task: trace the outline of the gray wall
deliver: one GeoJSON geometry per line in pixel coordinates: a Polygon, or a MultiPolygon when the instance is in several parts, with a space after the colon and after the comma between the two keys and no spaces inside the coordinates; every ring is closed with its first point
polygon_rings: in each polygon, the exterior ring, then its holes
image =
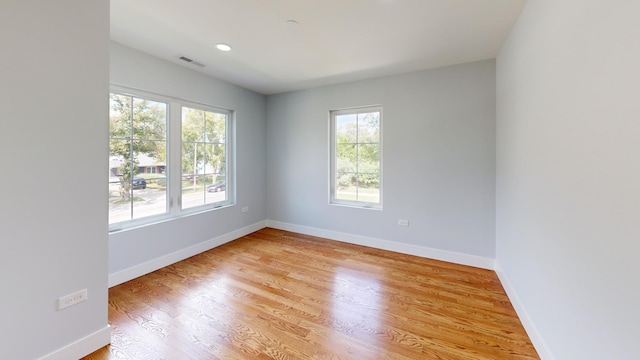
{"type": "Polygon", "coordinates": [[[109,270],[110,274],[143,264],[258,222],[266,218],[265,192],[266,160],[265,130],[266,98],[262,95],[182,67],[124,46],[111,41],[110,54],[111,83],[146,91],[235,110],[236,114],[236,181],[237,205],[203,213],[187,216],[154,225],[109,233],[109,270]],[[241,207],[249,207],[249,212],[241,213],[241,207]]]}
{"type": "Polygon", "coordinates": [[[106,335],[104,342],[92,344],[101,347],[110,338],[107,323],[107,205],[104,169],[107,165],[107,116],[108,76],[109,2],[105,0],[91,1],[27,1],[10,0],[0,2],[0,42],[2,49],[0,60],[0,101],[2,129],[0,133],[0,151],[2,158],[0,217],[0,276],[2,287],[0,314],[0,359],[36,359],[55,352],[74,342],[96,333],[106,335]],[[87,301],[61,311],[57,310],[57,298],[85,288],[89,290],[87,301]]]}
{"type": "Polygon", "coordinates": [[[491,258],[495,255],[494,213],[495,184],[495,62],[488,60],[426,71],[270,96],[267,100],[267,134],[268,160],[267,177],[268,215],[270,220],[355,235],[491,258]],[[383,105],[383,211],[328,205],[329,160],[328,117],[329,110],[376,104],[383,105]],[[408,228],[398,226],[397,221],[401,218],[411,221],[408,228]]]}
{"type": "Polygon", "coordinates": [[[640,103],[639,99],[640,65],[640,2],[619,0],[530,0],[500,53],[497,64],[497,264],[514,290],[529,319],[543,339],[549,352],[558,359],[638,359],[637,339],[640,334],[640,293],[638,286],[640,243],[640,103]]]}

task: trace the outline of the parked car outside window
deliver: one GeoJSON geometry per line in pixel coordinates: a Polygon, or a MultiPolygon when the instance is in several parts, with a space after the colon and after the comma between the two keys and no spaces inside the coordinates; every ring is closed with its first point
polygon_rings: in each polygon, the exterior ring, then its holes
{"type": "Polygon", "coordinates": [[[146,189],[146,181],[144,178],[138,177],[134,177],[132,183],[132,188],[135,189],[146,189]]]}
{"type": "Polygon", "coordinates": [[[208,192],[216,192],[225,191],[226,189],[226,185],[224,180],[217,182],[214,184],[208,186],[207,189],[208,192]]]}

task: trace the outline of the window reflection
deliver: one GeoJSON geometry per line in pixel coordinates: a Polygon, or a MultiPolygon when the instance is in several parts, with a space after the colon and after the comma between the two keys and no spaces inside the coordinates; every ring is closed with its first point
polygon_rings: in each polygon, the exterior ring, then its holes
{"type": "MultiPolygon", "coordinates": [[[[381,291],[381,285],[378,280],[350,269],[338,268],[333,278],[332,315],[334,326],[338,326],[349,332],[351,336],[358,338],[364,343],[372,345],[378,341],[380,332],[380,316],[384,306],[381,291]]],[[[344,342],[344,339],[333,339],[333,341],[344,342]]],[[[360,353],[365,360],[367,354],[360,353]]],[[[370,354],[372,359],[375,358],[375,354],[370,354]]],[[[343,344],[348,346],[351,344],[343,344]]]]}

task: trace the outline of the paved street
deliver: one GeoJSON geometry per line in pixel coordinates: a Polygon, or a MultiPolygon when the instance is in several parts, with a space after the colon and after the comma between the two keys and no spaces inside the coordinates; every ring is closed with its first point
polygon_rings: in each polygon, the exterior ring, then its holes
{"type": "MultiPolygon", "coordinates": [[[[166,192],[163,190],[148,189],[139,189],[133,190],[133,195],[135,199],[143,199],[134,201],[133,217],[131,217],[131,208],[130,203],[120,204],[115,205],[110,203],[109,207],[110,211],[109,218],[109,224],[153,215],[162,214],[167,210],[166,192]]],[[[204,192],[190,193],[183,195],[183,208],[188,208],[205,204],[218,202],[224,200],[226,195],[224,190],[219,192],[204,192]]],[[[110,192],[111,193],[110,202],[115,198],[113,196],[118,194],[117,189],[114,192],[113,187],[110,192]]]]}

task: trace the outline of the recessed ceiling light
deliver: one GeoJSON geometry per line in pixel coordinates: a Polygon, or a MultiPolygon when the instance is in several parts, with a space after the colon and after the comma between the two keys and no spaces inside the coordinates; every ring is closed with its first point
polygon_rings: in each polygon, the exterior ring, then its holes
{"type": "Polygon", "coordinates": [[[297,21],[293,20],[286,20],[284,24],[285,24],[286,29],[291,31],[293,30],[299,26],[299,24],[297,21]]]}
{"type": "Polygon", "coordinates": [[[221,51],[227,52],[231,50],[232,49],[231,46],[228,45],[223,43],[220,43],[216,45],[216,48],[221,51]]]}

